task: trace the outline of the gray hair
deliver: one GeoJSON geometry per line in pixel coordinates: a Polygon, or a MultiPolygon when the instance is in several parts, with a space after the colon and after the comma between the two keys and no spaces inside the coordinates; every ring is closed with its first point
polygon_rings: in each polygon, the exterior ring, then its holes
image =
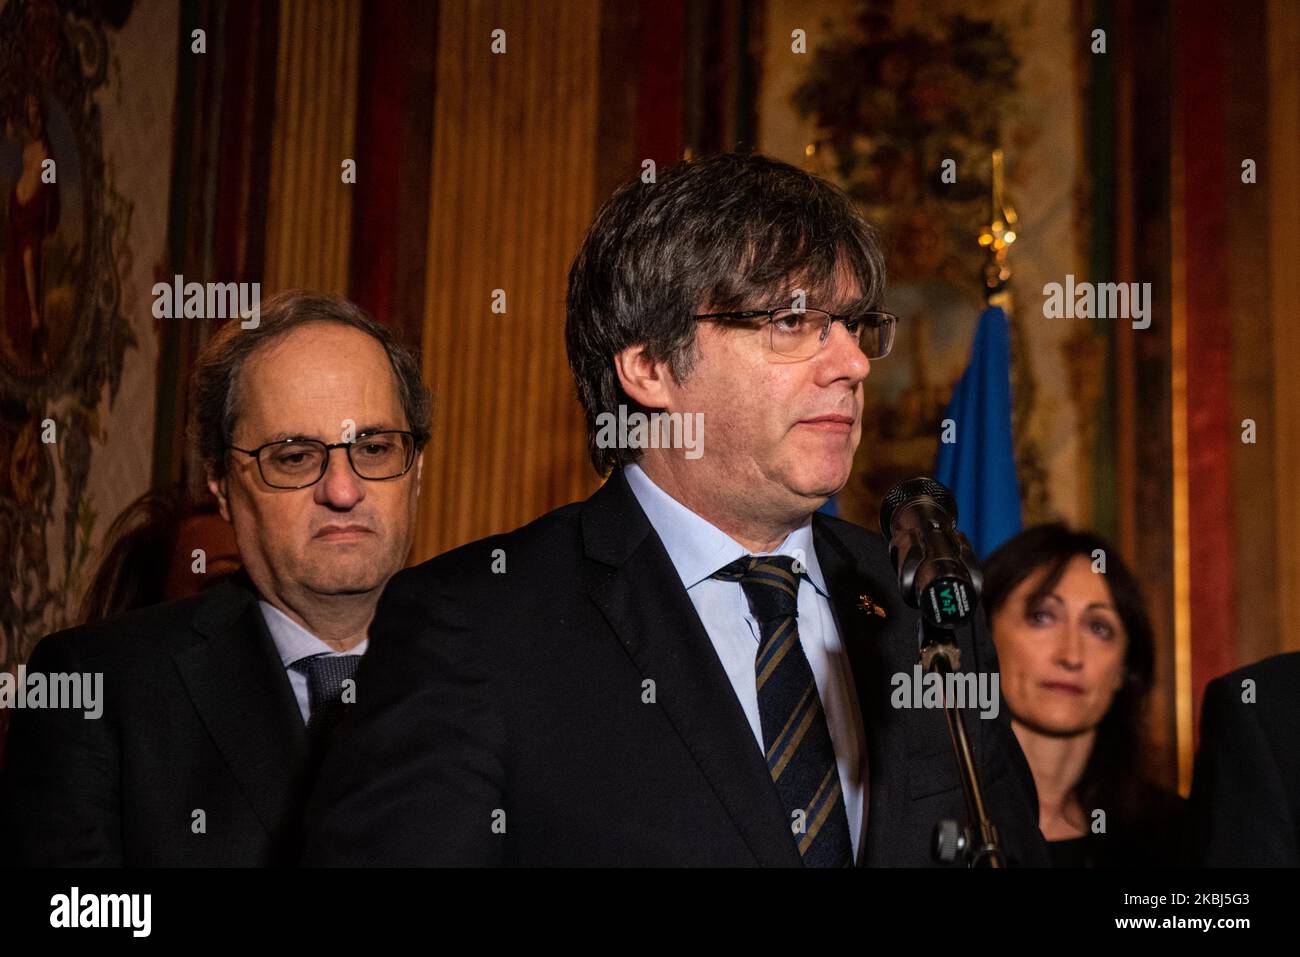
{"type": "Polygon", "coordinates": [[[622,405],[638,408],[621,389],[613,356],[631,346],[644,346],[650,359],[667,362],[679,383],[689,374],[695,356],[696,312],[706,305],[713,311],[771,307],[789,297],[796,282],[811,296],[834,289],[837,270],[844,269],[857,281],[860,295],[855,308],[879,309],[884,292],[885,266],[875,232],[848,196],[830,182],[763,155],[730,153],[679,163],[660,171],[656,182],[647,183],[638,178],[620,187],[599,211],[569,273],[566,338],[570,366],[586,416],[590,459],[601,475],[638,459],[641,450],[598,447],[598,416],[622,405]]]}

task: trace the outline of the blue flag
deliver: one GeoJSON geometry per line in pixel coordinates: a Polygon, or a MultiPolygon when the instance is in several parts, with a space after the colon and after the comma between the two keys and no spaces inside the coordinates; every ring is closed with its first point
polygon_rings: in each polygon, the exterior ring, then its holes
{"type": "Polygon", "coordinates": [[[935,478],[953,491],[959,510],[958,527],[965,533],[981,560],[1022,528],[1020,497],[1014,457],[1011,421],[1009,321],[1002,307],[987,307],[980,317],[968,367],[956,386],[943,418],[955,422],[955,442],[940,444],[935,465],[935,478]]]}

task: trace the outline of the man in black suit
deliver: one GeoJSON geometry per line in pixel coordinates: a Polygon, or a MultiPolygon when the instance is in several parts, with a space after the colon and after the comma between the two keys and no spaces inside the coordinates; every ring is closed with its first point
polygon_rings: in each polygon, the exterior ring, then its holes
{"type": "MultiPolygon", "coordinates": [[[[587,418],[591,460],[608,481],[587,501],[561,508],[514,532],[473,543],[396,576],[380,601],[353,717],[334,742],[308,815],[307,864],[744,865],[929,865],[932,830],[941,819],[965,817],[943,712],[891,708],[892,675],[911,672],[918,655],[918,618],[902,601],[881,537],[814,512],[847,482],[861,430],[863,384],[872,360],[889,353],[895,319],[881,311],[883,264],[872,232],[845,195],[820,179],[761,156],[726,155],[677,166],[622,187],[601,210],[570,273],[567,335],[570,360],[587,418]]],[[[970,724],[989,809],[1014,863],[1045,864],[1032,780],[1003,713],[970,724]]],[[[994,648],[983,625],[961,634],[962,665],[977,673],[997,670],[994,648]]]]}
{"type": "Polygon", "coordinates": [[[26,865],[190,866],[287,864],[298,859],[303,802],[325,742],[355,689],[352,679],[380,593],[410,551],[418,486],[418,456],[429,435],[430,402],[415,359],[381,326],[344,299],[290,292],[264,303],[253,327],[233,321],[216,333],[196,365],[194,402],[198,445],[223,516],[234,528],[244,572],[195,596],[49,636],[39,643],[28,666],[29,674],[92,674],[103,683],[102,715],[92,719],[69,709],[21,710],[15,714],[3,782],[8,814],[4,844],[26,865]]]}
{"type": "Polygon", "coordinates": [[[1201,741],[1195,763],[1191,801],[1196,830],[1199,863],[1208,867],[1300,867],[1300,736],[1295,719],[1300,702],[1300,652],[1274,656],[1213,680],[1206,687],[1201,720],[1201,741]]]}

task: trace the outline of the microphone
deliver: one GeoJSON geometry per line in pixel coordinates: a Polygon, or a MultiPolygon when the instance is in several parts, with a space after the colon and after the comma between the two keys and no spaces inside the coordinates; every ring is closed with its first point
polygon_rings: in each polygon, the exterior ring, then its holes
{"type": "Polygon", "coordinates": [[[898,484],[887,493],[882,503],[880,517],[882,533],[889,542],[890,558],[896,569],[903,598],[911,606],[919,609],[929,623],[942,628],[955,628],[972,618],[982,590],[983,580],[978,561],[966,537],[956,527],[958,511],[955,499],[949,489],[931,478],[917,477],[898,484]]]}

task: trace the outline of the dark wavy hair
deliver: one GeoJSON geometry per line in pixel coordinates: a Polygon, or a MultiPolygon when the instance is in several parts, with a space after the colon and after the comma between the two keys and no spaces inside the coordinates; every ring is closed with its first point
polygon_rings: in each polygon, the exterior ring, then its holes
{"type": "Polygon", "coordinates": [[[984,603],[990,623],[1020,583],[1041,572],[1042,579],[1026,599],[1026,608],[1032,608],[1056,587],[1071,560],[1081,556],[1092,562],[1098,549],[1105,554],[1105,580],[1127,638],[1124,666],[1124,681],[1098,727],[1094,746],[1074,795],[1083,809],[1105,807],[1123,823],[1136,821],[1151,798],[1152,785],[1143,775],[1141,759],[1146,749],[1145,712],[1154,677],[1155,653],[1153,632],[1138,581],[1113,546],[1099,535],[1054,523],[1030,527],[1000,546],[984,563],[984,603]]]}
{"type": "Polygon", "coordinates": [[[812,307],[816,295],[832,289],[838,270],[845,269],[858,282],[858,308],[879,308],[884,293],[885,265],[875,232],[845,192],[826,181],[780,161],[759,154],[727,153],[676,164],[660,171],[653,183],[637,178],[619,187],[598,213],[569,273],[566,334],[569,363],[586,416],[590,459],[600,475],[638,459],[641,450],[598,447],[598,416],[624,405],[631,410],[639,408],[621,389],[613,357],[630,346],[644,346],[650,359],[669,362],[671,373],[679,383],[689,374],[695,357],[696,313],[706,304],[713,312],[770,307],[789,299],[795,285],[805,289],[812,307]]]}
{"type": "Polygon", "coordinates": [[[183,523],[191,517],[218,513],[216,500],[207,497],[195,502],[190,500],[177,485],[147,491],[125,507],[106,532],[99,563],[91,579],[80,608],[80,623],[88,624],[106,620],[128,611],[160,603],[165,599],[165,587],[174,549],[183,523]]]}

